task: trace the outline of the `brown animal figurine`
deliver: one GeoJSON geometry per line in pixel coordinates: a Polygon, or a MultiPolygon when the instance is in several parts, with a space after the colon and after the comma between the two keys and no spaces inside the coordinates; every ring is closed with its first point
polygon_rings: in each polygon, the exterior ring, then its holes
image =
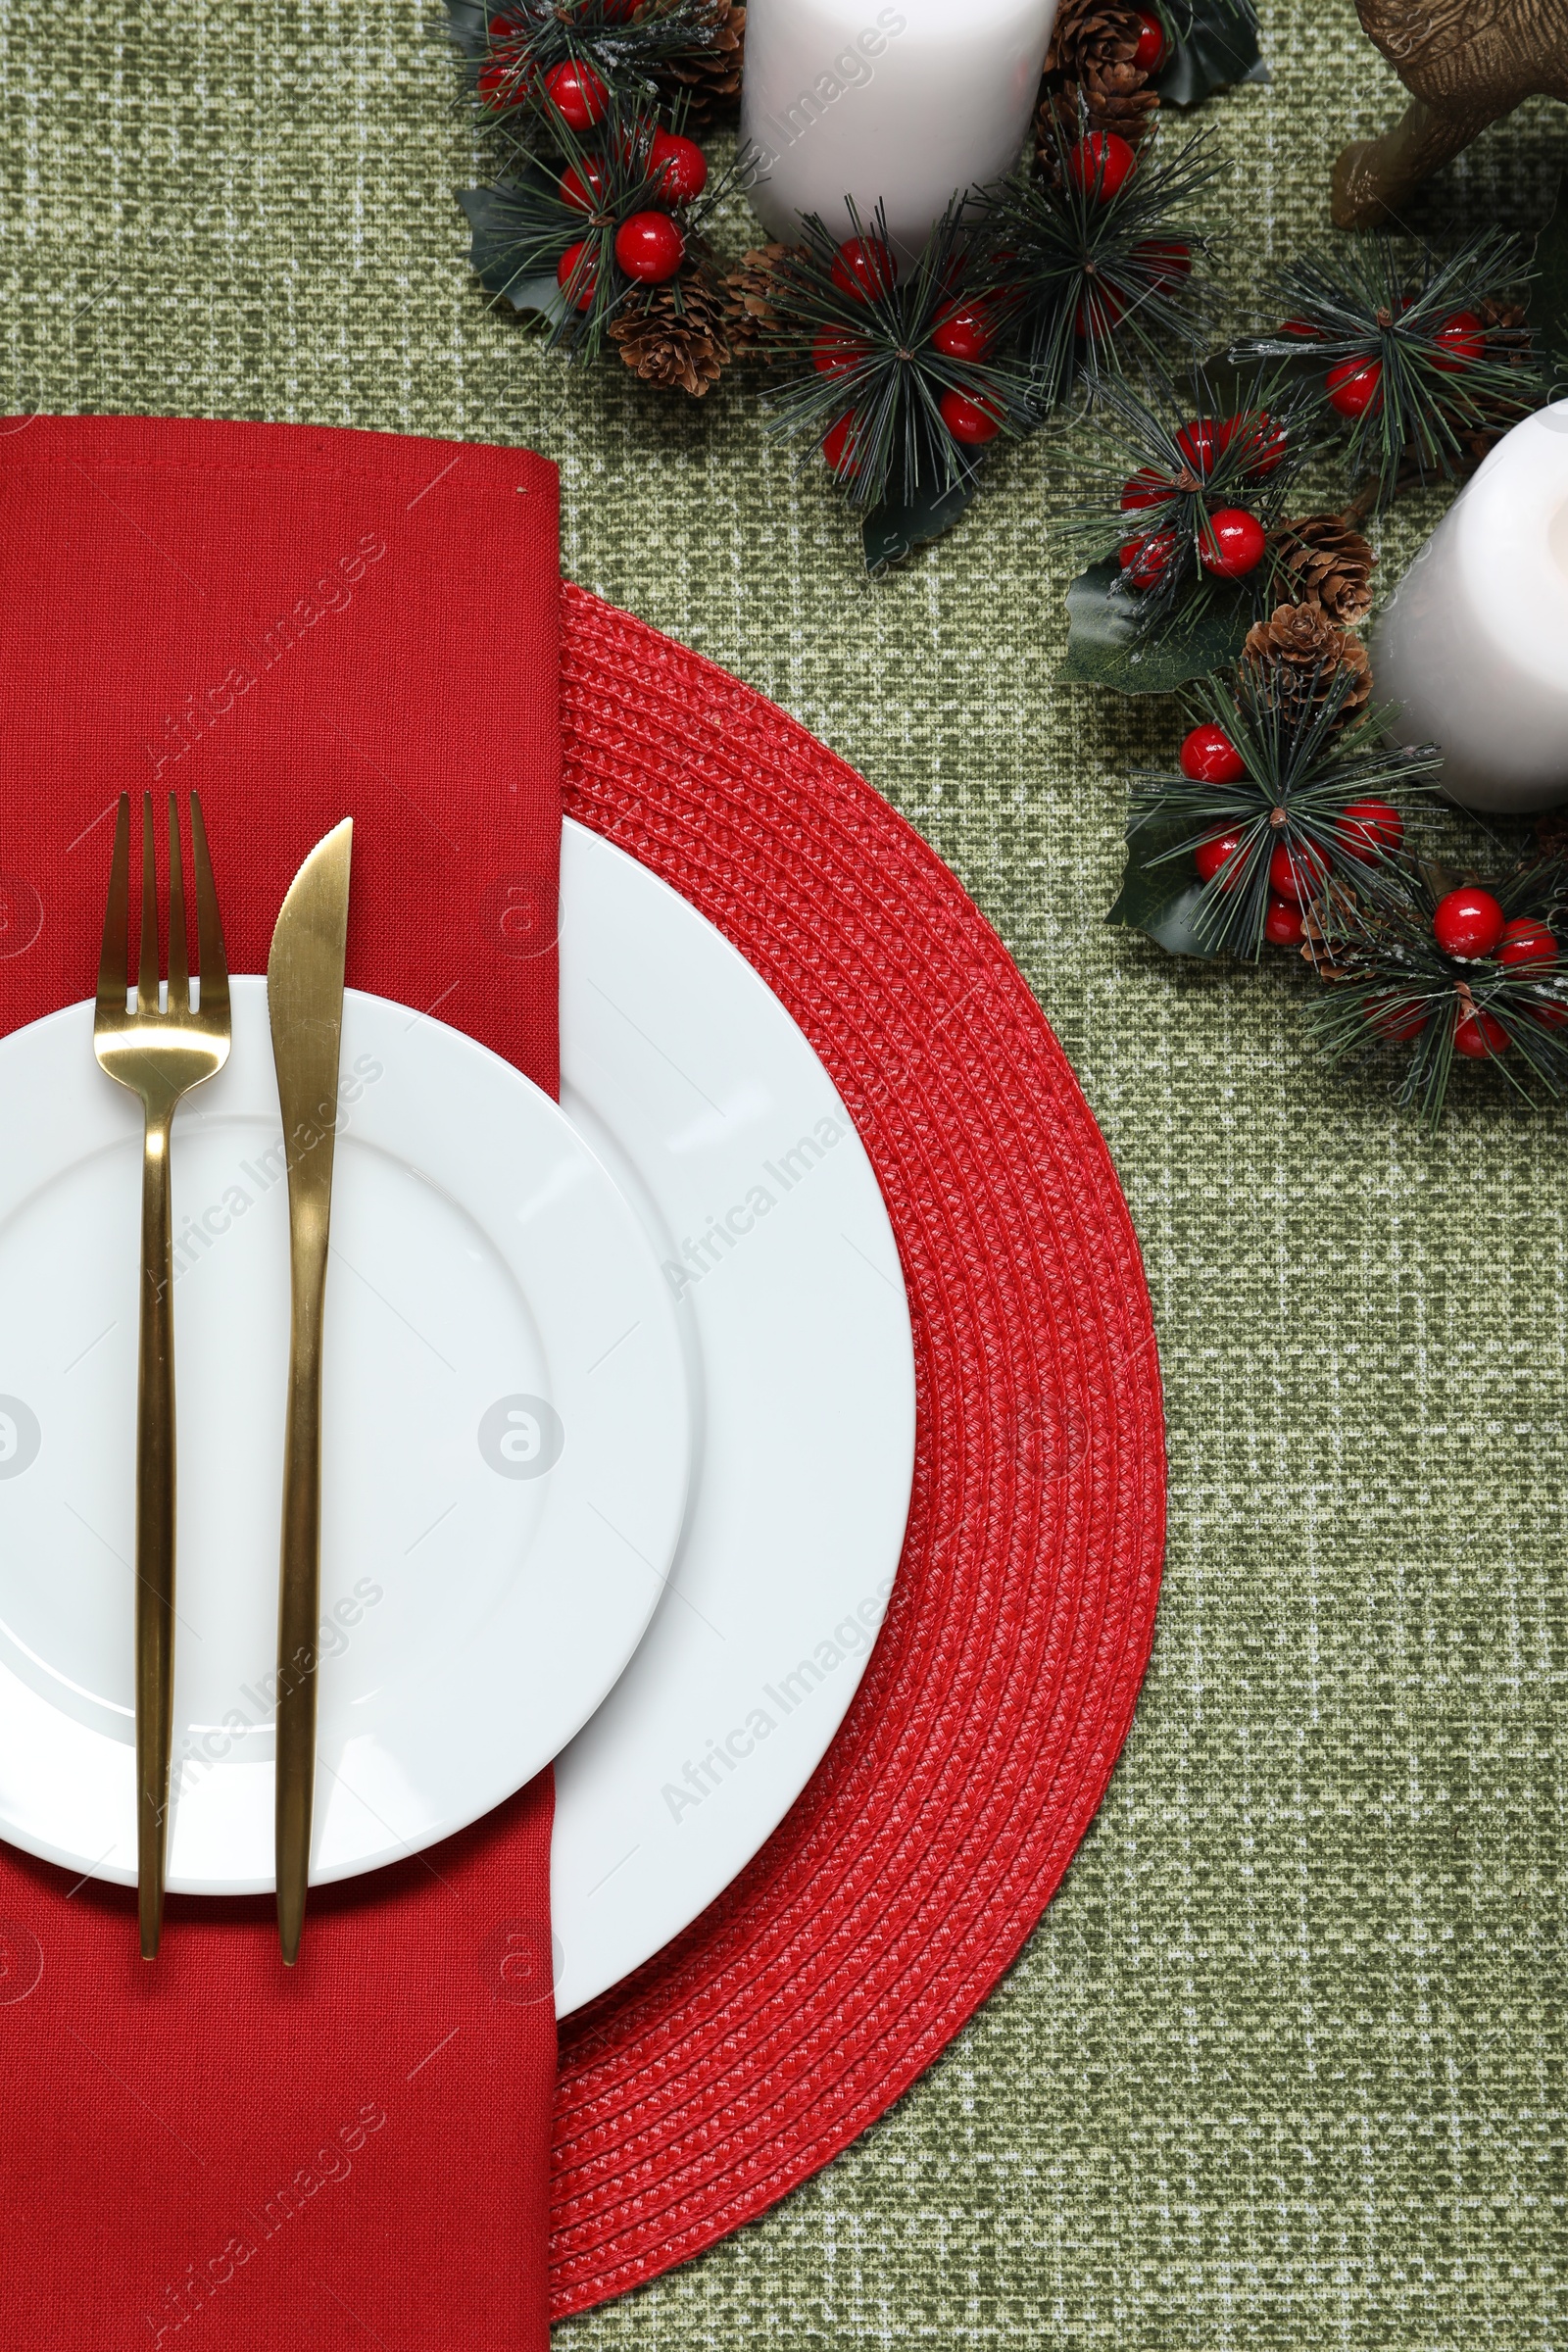
{"type": "Polygon", "coordinates": [[[1350,144],[1338,159],[1333,177],[1332,214],[1337,227],[1374,227],[1396,216],[1420,181],[1470,143],[1485,127],[1534,94],[1568,100],[1568,0],[1356,0],[1361,25],[1412,94],[1412,103],[1398,124],[1380,139],[1350,144]]]}

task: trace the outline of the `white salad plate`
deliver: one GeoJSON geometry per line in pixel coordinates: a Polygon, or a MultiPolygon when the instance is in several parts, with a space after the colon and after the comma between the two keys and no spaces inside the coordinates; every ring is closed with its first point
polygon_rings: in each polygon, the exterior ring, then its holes
{"type": "Polygon", "coordinates": [[[690,1501],[668,1583],[634,1659],[591,1721],[559,1758],[552,1882],[559,2012],[565,2015],[641,1964],[710,1904],[763,1845],[820,1762],[854,1696],[895,1578],[907,1517],[915,1442],[913,1353],[906,1292],[894,1236],[872,1168],[826,1070],[790,1015],[749,964],[684,899],[627,855],[568,820],[563,840],[561,1026],[564,1108],[638,1210],[663,1268],[684,1347],[694,1429],[690,1501]]]}
{"type": "MultiPolygon", "coordinates": [[[[318,1648],[319,1738],[313,1881],[344,1879],[431,1843],[494,1807],[554,1757],[589,1718],[633,1653],[660,1597],[682,1524],[692,1448],[681,1314],[641,1223],[580,1132],[520,1073],[456,1030],[353,991],[345,1002],[325,1349],[321,1625],[318,1648]]],[[[0,1838],[85,1875],[134,1882],[133,1593],[140,1143],[139,1106],[95,1066],[90,1005],[76,1005],[0,1042],[0,1838]]],[[[179,1484],[171,1889],[227,1895],[271,1888],[277,1579],[289,1287],[286,1190],[264,980],[235,979],[231,1058],[179,1111],[172,1146],[179,1484]]]]}

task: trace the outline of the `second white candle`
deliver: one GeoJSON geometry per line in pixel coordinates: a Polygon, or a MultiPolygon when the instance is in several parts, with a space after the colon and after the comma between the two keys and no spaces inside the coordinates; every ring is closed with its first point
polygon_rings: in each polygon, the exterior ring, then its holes
{"type": "Polygon", "coordinates": [[[749,0],[741,133],[754,146],[761,173],[751,202],[771,235],[793,240],[800,213],[816,213],[836,230],[852,196],[867,223],[879,200],[884,204],[891,237],[904,259],[913,258],[954,193],[1001,176],[1016,162],[1030,123],[1056,0],[749,0]]]}

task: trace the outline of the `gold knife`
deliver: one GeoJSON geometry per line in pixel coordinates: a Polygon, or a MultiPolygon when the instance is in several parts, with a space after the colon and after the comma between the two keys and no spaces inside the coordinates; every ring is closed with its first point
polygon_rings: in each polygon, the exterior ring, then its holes
{"type": "Polygon", "coordinates": [[[306,858],[285,898],[273,934],[268,965],[269,1012],[284,1132],[290,1219],[291,1339],[285,1444],[280,1567],[275,1823],[276,1907],[283,1960],[292,1966],[297,1956],[305,1913],[311,1845],[316,1747],[319,1562],[322,1323],[329,1233],[353,822],[348,818],[327,835],[306,858]]]}

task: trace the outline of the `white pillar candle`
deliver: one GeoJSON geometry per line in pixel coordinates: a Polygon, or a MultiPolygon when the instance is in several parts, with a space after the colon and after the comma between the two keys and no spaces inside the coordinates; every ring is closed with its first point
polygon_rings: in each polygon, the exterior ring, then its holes
{"type": "Polygon", "coordinates": [[[1416,558],[1375,629],[1372,656],[1377,689],[1401,705],[1400,740],[1435,742],[1445,755],[1440,787],[1453,800],[1477,809],[1524,811],[1568,800],[1568,401],[1559,402],[1524,419],[1493,450],[1416,558]]]}
{"type": "Polygon", "coordinates": [[[895,245],[906,260],[915,255],[954,193],[1004,175],[1019,158],[1034,105],[1057,0],[748,0],[741,133],[755,148],[761,177],[751,193],[753,205],[771,235],[793,239],[800,213],[818,213],[832,229],[846,220],[846,198],[853,197],[866,221],[881,200],[895,245]]]}

